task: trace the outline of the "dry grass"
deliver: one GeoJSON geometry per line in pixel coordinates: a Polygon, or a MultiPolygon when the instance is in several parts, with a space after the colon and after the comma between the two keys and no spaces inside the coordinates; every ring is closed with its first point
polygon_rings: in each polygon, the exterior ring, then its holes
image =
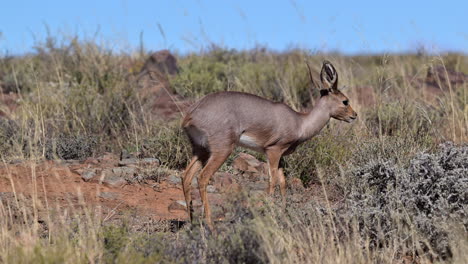
{"type": "MultiPolygon", "coordinates": [[[[109,224],[101,213],[85,207],[49,208],[48,201],[13,193],[13,197],[0,197],[0,263],[152,263],[156,262],[259,263],[398,263],[463,262],[467,259],[468,246],[466,226],[456,217],[444,219],[440,224],[450,246],[451,256],[443,255],[431,246],[431,237],[416,226],[419,215],[391,208],[387,216],[392,219],[389,230],[376,226],[376,232],[387,231],[386,241],[376,243],[368,233],[362,231],[363,223],[358,221],[367,211],[354,211],[357,215],[349,216],[334,207],[311,203],[292,205],[286,213],[273,201],[265,200],[261,209],[253,205],[259,203],[246,198],[247,207],[233,206],[234,215],[231,222],[219,223],[219,236],[208,236],[203,228],[183,229],[175,235],[169,232],[137,231],[127,222],[109,224]]],[[[343,196],[348,194],[343,186],[353,186],[352,169],[367,168],[371,162],[389,162],[404,171],[418,152],[435,152],[439,143],[449,141],[461,144],[468,142],[468,83],[451,83],[445,77],[454,71],[468,73],[468,57],[461,54],[423,55],[344,56],[337,54],[311,54],[303,49],[277,53],[262,49],[239,52],[215,48],[207,52],[178,57],[181,73],[170,81],[179,94],[197,98],[214,91],[225,90],[245,91],[287,103],[297,110],[308,108],[313,102],[309,96],[309,83],[304,60],[309,61],[318,70],[324,57],[333,62],[340,75],[340,80],[361,118],[352,125],[331,121],[321,134],[284,161],[289,176],[301,178],[305,183],[321,183],[342,186],[343,196]],[[444,75],[436,80],[443,91],[435,93],[427,89],[424,81],[428,67],[442,67],[444,75]]],[[[155,121],[142,104],[132,77],[146,58],[144,52],[132,54],[115,54],[92,43],[83,43],[76,40],[59,45],[50,40],[31,55],[0,58],[0,78],[3,89],[18,92],[18,108],[11,116],[12,122],[0,121],[0,143],[1,157],[4,162],[20,158],[30,160],[61,157],[65,154],[78,158],[107,151],[140,151],[160,159],[165,167],[179,169],[184,166],[189,152],[186,140],[176,121],[168,124],[155,121]]],[[[42,184],[37,181],[34,191],[39,192],[42,184]]]]}

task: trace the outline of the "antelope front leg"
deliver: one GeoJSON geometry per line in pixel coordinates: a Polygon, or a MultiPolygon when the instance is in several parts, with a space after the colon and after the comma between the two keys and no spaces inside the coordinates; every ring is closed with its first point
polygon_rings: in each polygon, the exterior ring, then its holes
{"type": "Polygon", "coordinates": [[[278,179],[281,193],[283,206],[285,206],[286,202],[286,180],[284,175],[283,168],[280,168],[278,171],[277,176],[278,174],[278,179]]]}
{"type": "Polygon", "coordinates": [[[274,188],[275,188],[278,176],[278,171],[279,163],[282,153],[283,152],[276,149],[269,149],[271,150],[267,150],[266,154],[267,154],[269,169],[269,186],[266,192],[270,195],[274,194],[274,188]]]}
{"type": "Polygon", "coordinates": [[[276,169],[272,168],[271,164],[270,166],[269,164],[269,183],[267,191],[267,194],[270,195],[274,194],[274,188],[276,184],[276,169]]]}

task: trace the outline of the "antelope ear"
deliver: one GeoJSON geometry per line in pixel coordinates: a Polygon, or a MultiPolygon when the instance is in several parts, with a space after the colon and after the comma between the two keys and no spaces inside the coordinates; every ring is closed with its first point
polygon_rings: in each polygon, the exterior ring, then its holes
{"type": "Polygon", "coordinates": [[[324,88],[327,89],[337,90],[338,84],[338,75],[335,68],[334,67],[329,61],[325,60],[322,67],[320,75],[321,81],[323,85],[324,88]]]}

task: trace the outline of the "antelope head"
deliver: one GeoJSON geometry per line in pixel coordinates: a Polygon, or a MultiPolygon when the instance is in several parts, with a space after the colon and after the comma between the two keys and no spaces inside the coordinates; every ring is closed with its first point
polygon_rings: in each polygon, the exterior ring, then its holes
{"type": "Polygon", "coordinates": [[[321,86],[317,85],[312,77],[311,69],[308,64],[307,64],[311,81],[315,87],[320,87],[320,100],[324,102],[324,106],[328,109],[331,117],[341,121],[350,122],[354,121],[357,117],[357,113],[353,110],[351,106],[348,98],[339,90],[338,85],[338,74],[335,68],[329,61],[325,60],[322,67],[320,74],[321,86]]]}

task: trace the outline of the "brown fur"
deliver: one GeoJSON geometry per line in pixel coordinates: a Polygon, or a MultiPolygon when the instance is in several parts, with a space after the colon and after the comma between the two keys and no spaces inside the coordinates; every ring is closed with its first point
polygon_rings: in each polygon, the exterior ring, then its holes
{"type": "Polygon", "coordinates": [[[188,136],[192,145],[194,156],[184,172],[183,181],[183,187],[189,215],[192,221],[192,205],[190,192],[192,178],[201,167],[202,169],[199,178],[199,190],[204,207],[205,217],[208,225],[212,230],[211,212],[206,193],[206,187],[210,178],[219,168],[231,153],[236,146],[243,146],[266,154],[269,166],[270,183],[267,191],[270,195],[278,181],[283,199],[286,191],[286,184],[283,171],[279,166],[280,157],[292,153],[298,145],[319,133],[331,118],[349,122],[358,116],[348,103],[343,103],[349,99],[337,89],[338,76],[335,69],[331,63],[325,61],[322,68],[321,77],[323,87],[322,96],[311,111],[307,113],[299,113],[282,103],[276,103],[252,94],[237,92],[220,92],[207,95],[198,102],[189,110],[184,119],[182,125],[188,136]]]}

